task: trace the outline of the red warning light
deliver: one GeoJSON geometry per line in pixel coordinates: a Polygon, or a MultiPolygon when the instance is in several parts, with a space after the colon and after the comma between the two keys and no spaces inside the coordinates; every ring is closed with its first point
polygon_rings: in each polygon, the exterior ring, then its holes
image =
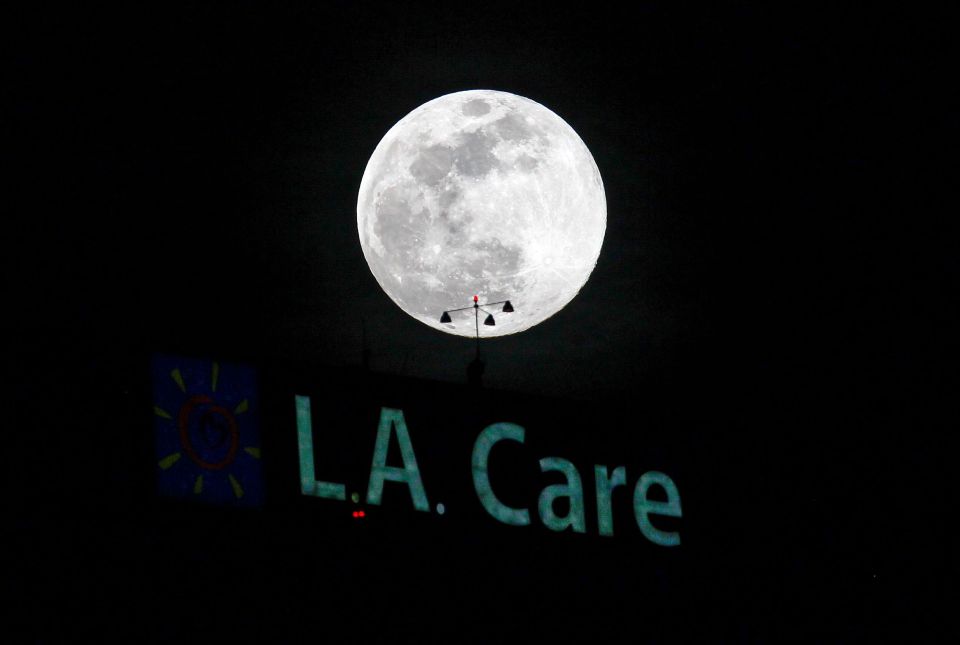
{"type": "Polygon", "coordinates": [[[355,518],[361,518],[365,517],[365,512],[361,510],[362,511],[353,511],[351,515],[355,518]]]}
{"type": "Polygon", "coordinates": [[[476,295],[473,296],[473,300],[476,304],[478,301],[478,296],[476,295]]]}

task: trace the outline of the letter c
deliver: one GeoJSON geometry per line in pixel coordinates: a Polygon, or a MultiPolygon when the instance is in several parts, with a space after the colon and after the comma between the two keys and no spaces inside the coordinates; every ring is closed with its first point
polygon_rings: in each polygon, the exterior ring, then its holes
{"type": "Polygon", "coordinates": [[[501,422],[490,425],[482,431],[475,442],[472,454],[472,472],[475,489],[481,503],[489,514],[500,522],[511,525],[521,526],[530,525],[530,518],[528,509],[515,509],[507,506],[500,502],[495,495],[490,484],[487,465],[490,452],[494,444],[501,440],[508,439],[523,444],[525,432],[523,427],[512,423],[501,422]]]}

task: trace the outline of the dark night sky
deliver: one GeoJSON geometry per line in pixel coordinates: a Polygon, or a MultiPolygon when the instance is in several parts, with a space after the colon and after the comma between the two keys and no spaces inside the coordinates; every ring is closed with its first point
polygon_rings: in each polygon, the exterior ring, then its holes
{"type": "MultiPolygon", "coordinates": [[[[945,110],[947,20],[899,11],[799,7],[774,11],[744,4],[708,9],[644,3],[628,13],[595,4],[561,10],[557,4],[288,3],[278,6],[231,2],[12,10],[13,39],[8,39],[3,155],[14,180],[5,238],[6,322],[14,328],[12,376],[21,405],[36,405],[65,379],[73,379],[133,347],[342,367],[360,365],[364,320],[374,372],[462,382],[472,343],[433,331],[400,312],[378,286],[365,263],[356,234],[356,196],[366,161],[385,132],[408,111],[439,95],[475,87],[505,90],[543,103],[570,123],[591,150],[604,180],[608,205],[606,238],[594,275],[567,309],[526,333],[485,343],[488,386],[507,390],[601,401],[618,401],[640,392],[668,392],[672,400],[727,423],[762,407],[763,415],[813,429],[804,449],[828,436],[841,461],[884,484],[895,514],[913,507],[913,518],[936,536],[944,536],[945,475],[957,381],[949,302],[956,298],[956,238],[946,234],[947,134],[956,131],[958,116],[945,110]]],[[[936,547],[924,567],[955,567],[955,548],[936,547]]],[[[901,553],[925,550],[923,538],[914,535],[882,544],[901,553]]],[[[922,590],[945,591],[948,584],[926,570],[922,590]]],[[[916,574],[917,564],[904,555],[888,567],[916,574]]]]}
{"type": "Polygon", "coordinates": [[[333,366],[360,362],[362,320],[366,320],[373,369],[444,380],[461,380],[471,345],[433,332],[405,316],[382,293],[366,267],[355,233],[355,200],[365,163],[383,133],[405,113],[439,94],[479,87],[511,91],[545,104],[568,121],[588,144],[603,175],[608,201],[608,228],[601,257],[590,281],[566,311],[527,333],[489,342],[489,386],[592,398],[616,395],[641,383],[697,378],[730,383],[729,375],[764,381],[780,369],[818,371],[824,362],[875,373],[897,357],[884,331],[940,309],[913,286],[942,280],[950,268],[922,248],[939,237],[916,223],[929,191],[899,202],[907,175],[922,163],[921,144],[948,124],[935,114],[915,119],[934,65],[903,44],[924,36],[909,16],[801,11],[772,13],[746,8],[698,11],[647,6],[627,15],[589,8],[546,17],[553,9],[482,11],[392,3],[390,7],[292,6],[280,9],[243,4],[36,12],[25,17],[14,59],[11,162],[24,177],[10,272],[16,303],[15,324],[23,329],[84,329],[110,345],[121,339],[190,347],[217,346],[256,356],[306,357],[333,366]]]}
{"type": "Polygon", "coordinates": [[[938,309],[913,287],[946,271],[920,246],[937,238],[916,224],[925,195],[914,195],[907,213],[897,201],[908,173],[916,169],[924,137],[947,125],[932,115],[903,127],[927,89],[916,52],[902,44],[917,39],[919,27],[894,15],[763,10],[676,11],[654,5],[627,15],[586,9],[545,18],[546,9],[479,11],[412,5],[272,9],[244,3],[239,5],[36,13],[28,17],[14,61],[13,165],[28,174],[11,269],[22,327],[90,328],[107,342],[139,336],[153,342],[198,346],[217,342],[253,355],[305,357],[336,366],[360,362],[362,320],[366,320],[373,369],[447,380],[460,380],[471,345],[433,332],[400,313],[379,289],[366,267],[355,233],[355,198],[366,160],[385,131],[409,110],[440,94],[476,87],[506,90],[540,101],[568,120],[589,146],[605,179],[609,226],[597,269],[577,299],[560,315],[525,334],[490,342],[489,385],[591,398],[695,372],[714,382],[731,373],[752,378],[777,366],[814,370],[823,361],[875,369],[886,360],[875,315],[895,324],[938,309]]]}

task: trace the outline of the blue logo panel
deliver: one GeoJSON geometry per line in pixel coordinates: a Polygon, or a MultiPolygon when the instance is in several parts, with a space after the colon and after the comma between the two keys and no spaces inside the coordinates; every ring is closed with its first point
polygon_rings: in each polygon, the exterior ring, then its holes
{"type": "Polygon", "coordinates": [[[264,498],[258,417],[259,405],[256,372],[252,366],[157,354],[152,360],[154,426],[156,445],[156,471],[157,491],[160,496],[229,506],[260,506],[264,498]]]}

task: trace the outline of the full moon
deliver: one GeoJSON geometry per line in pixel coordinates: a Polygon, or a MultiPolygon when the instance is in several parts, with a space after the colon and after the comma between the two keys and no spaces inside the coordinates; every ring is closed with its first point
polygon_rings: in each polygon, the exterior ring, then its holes
{"type": "Polygon", "coordinates": [[[472,90],[445,95],[419,106],[393,126],[379,143],[368,162],[360,186],[357,210],[359,239],[367,262],[379,285],[401,309],[424,324],[447,333],[472,337],[475,333],[474,311],[453,312],[450,323],[440,323],[442,312],[472,305],[476,294],[482,303],[510,300],[515,312],[501,313],[500,305],[487,309],[495,318],[495,326],[481,326],[481,338],[521,332],[554,315],[574,298],[590,276],[599,255],[606,229],[606,202],[601,176],[591,153],[575,131],[553,111],[529,99],[502,91],[472,90]]]}

